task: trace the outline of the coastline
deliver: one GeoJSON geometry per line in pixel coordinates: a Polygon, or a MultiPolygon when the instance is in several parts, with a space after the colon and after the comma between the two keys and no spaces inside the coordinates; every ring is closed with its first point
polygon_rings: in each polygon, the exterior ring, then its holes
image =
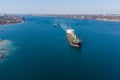
{"type": "Polygon", "coordinates": [[[4,15],[6,16],[0,16],[0,26],[3,25],[15,24],[19,23],[23,23],[25,21],[24,17],[16,16],[8,16],[4,15]]]}
{"type": "MultiPolygon", "coordinates": [[[[83,20],[92,20],[105,21],[116,22],[120,22],[120,15],[112,14],[98,14],[100,15],[94,14],[93,15],[87,14],[68,14],[64,15],[54,14],[47,14],[49,15],[44,15],[50,17],[55,17],[68,18],[76,19],[83,20]]],[[[37,16],[39,16],[38,14],[37,16]]],[[[36,15],[35,14],[35,16],[36,16],[36,15]]],[[[41,16],[41,15],[40,14],[40,16],[41,16]]]]}
{"type": "Polygon", "coordinates": [[[1,25],[0,23],[0,27],[6,26],[9,25],[17,25],[25,23],[25,21],[22,22],[18,23],[15,23],[7,24],[1,25]]]}

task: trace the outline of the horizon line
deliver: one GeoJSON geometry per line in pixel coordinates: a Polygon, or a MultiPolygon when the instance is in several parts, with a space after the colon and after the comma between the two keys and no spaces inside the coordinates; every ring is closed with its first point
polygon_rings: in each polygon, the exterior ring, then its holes
{"type": "Polygon", "coordinates": [[[90,13],[78,13],[80,14],[76,13],[71,13],[67,14],[63,13],[0,13],[0,15],[4,15],[4,14],[8,15],[6,14],[11,15],[120,15],[120,14],[107,13],[101,13],[103,14],[99,13],[101,14],[97,13],[92,14],[90,13]]]}

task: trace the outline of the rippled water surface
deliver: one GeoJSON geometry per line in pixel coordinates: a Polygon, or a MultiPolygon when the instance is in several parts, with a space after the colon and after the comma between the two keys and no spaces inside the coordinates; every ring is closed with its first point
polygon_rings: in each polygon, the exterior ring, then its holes
{"type": "Polygon", "coordinates": [[[4,42],[0,43],[0,48],[4,48],[9,50],[6,52],[4,52],[7,56],[4,61],[0,61],[0,80],[120,80],[120,23],[112,22],[108,22],[89,20],[78,20],[62,18],[41,17],[25,16],[26,22],[21,24],[8,25],[0,26],[0,38],[4,40],[4,42]],[[74,29],[79,38],[83,40],[82,48],[74,48],[70,46],[66,38],[66,34],[64,30],[65,29],[66,29],[65,25],[70,26],[74,29]],[[55,23],[55,22],[56,21],[60,24],[56,27],[52,25],[55,23]]]}

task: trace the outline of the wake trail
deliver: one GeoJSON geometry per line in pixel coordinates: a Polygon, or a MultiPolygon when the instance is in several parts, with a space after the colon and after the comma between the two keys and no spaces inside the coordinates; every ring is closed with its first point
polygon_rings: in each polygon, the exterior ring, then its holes
{"type": "Polygon", "coordinates": [[[59,23],[59,27],[60,26],[62,30],[66,32],[67,28],[68,30],[68,25],[65,23],[59,23]]]}

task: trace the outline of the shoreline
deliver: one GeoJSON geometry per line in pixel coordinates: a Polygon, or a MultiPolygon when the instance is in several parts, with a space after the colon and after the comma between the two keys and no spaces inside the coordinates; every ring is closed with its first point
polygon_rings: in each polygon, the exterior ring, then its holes
{"type": "Polygon", "coordinates": [[[24,17],[19,16],[15,16],[3,15],[5,16],[0,16],[0,27],[2,25],[6,25],[19,23],[23,23],[25,21],[24,17]]]}
{"type": "MultiPolygon", "coordinates": [[[[52,14],[54,15],[50,14],[52,15],[49,14],[44,16],[53,17],[67,18],[77,19],[82,20],[92,20],[105,21],[110,22],[108,21],[113,22],[120,22],[120,15],[119,15],[105,14],[107,15],[103,14],[98,15],[96,14],[92,15],[88,14],[80,14],[82,15],[78,14],[70,14],[72,15],[68,14],[64,15],[52,14]]],[[[39,16],[38,14],[37,16],[39,16]]],[[[41,16],[41,15],[40,14],[40,16],[41,16]]]]}
{"type": "Polygon", "coordinates": [[[25,23],[25,21],[22,22],[18,23],[15,23],[7,24],[1,25],[0,23],[0,27],[6,26],[9,25],[17,25],[25,23]]]}

